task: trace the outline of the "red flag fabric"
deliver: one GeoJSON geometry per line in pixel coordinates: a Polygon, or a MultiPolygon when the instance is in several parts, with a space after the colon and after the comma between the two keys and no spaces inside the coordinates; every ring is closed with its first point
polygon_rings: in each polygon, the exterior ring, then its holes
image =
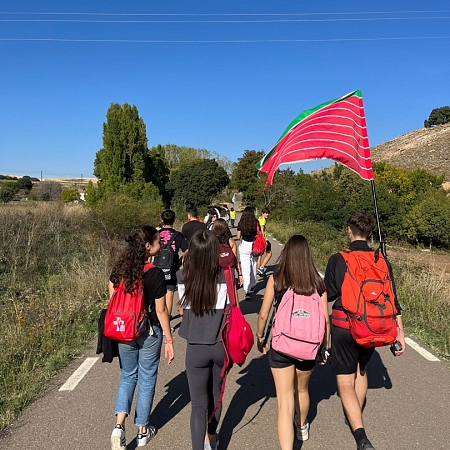
{"type": "Polygon", "coordinates": [[[340,98],[322,104],[309,110],[304,111],[295,119],[291,122],[270,152],[263,157],[257,164],[259,170],[268,174],[267,184],[272,184],[275,172],[281,164],[287,164],[319,159],[331,159],[339,162],[355,172],[364,180],[373,180],[373,172],[362,95],[359,89],[340,98]]]}

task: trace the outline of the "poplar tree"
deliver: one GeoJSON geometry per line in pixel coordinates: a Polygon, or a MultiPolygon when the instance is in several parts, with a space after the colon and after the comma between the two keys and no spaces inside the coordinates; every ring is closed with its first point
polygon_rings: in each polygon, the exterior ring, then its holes
{"type": "Polygon", "coordinates": [[[148,154],[146,131],[146,127],[143,120],[139,115],[136,106],[125,103],[121,105],[116,103],[111,103],[106,115],[106,121],[103,125],[103,148],[98,151],[94,163],[94,174],[99,180],[99,192],[100,196],[111,194],[116,192],[123,186],[131,183],[144,186],[147,177],[146,169],[148,154]]]}

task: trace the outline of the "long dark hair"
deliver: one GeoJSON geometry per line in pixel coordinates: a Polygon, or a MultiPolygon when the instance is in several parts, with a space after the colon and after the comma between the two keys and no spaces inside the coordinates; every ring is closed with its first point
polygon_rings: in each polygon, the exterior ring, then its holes
{"type": "Polygon", "coordinates": [[[220,237],[225,236],[229,238],[233,237],[232,236],[232,235],[229,228],[227,223],[224,219],[220,218],[214,222],[214,225],[211,231],[214,235],[220,237]]]}
{"type": "Polygon", "coordinates": [[[305,237],[301,235],[293,235],[286,244],[279,258],[279,266],[274,276],[274,287],[276,291],[280,291],[284,289],[291,288],[298,294],[305,295],[312,295],[316,290],[320,296],[326,291],[325,283],[319,274],[314,264],[311,252],[307,241],[305,237]]]}
{"type": "Polygon", "coordinates": [[[148,253],[146,247],[146,243],[152,244],[155,240],[159,238],[159,232],[153,226],[142,226],[134,231],[128,236],[125,239],[126,244],[114,265],[112,271],[111,277],[115,288],[121,281],[125,286],[127,292],[132,292],[140,281],[143,279],[143,267],[148,257],[148,253]]]}
{"type": "Polygon", "coordinates": [[[183,275],[185,287],[184,295],[181,301],[183,305],[189,305],[192,312],[197,315],[212,312],[216,304],[217,294],[217,284],[219,281],[220,270],[219,261],[219,244],[215,235],[210,230],[203,230],[194,234],[190,241],[183,267],[183,275]]]}
{"type": "Polygon", "coordinates": [[[239,222],[238,227],[243,235],[246,236],[256,234],[256,231],[258,222],[255,215],[254,210],[250,207],[246,207],[243,211],[239,222]]]}

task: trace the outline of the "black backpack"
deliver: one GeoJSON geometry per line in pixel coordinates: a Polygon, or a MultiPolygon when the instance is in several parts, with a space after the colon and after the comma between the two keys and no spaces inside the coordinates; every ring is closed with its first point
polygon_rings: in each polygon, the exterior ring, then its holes
{"type": "Polygon", "coordinates": [[[179,232],[175,231],[170,239],[165,245],[161,245],[160,250],[158,254],[155,258],[153,262],[154,265],[159,268],[168,270],[172,269],[174,262],[174,253],[171,246],[179,232]]]}

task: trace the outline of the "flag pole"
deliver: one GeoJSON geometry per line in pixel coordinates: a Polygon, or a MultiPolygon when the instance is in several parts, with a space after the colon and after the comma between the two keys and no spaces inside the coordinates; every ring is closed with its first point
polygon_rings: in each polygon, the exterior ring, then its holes
{"type": "Polygon", "coordinates": [[[377,226],[381,252],[384,257],[386,257],[386,245],[384,241],[382,239],[380,223],[378,209],[376,193],[375,184],[373,178],[371,181],[372,192],[374,204],[374,208],[375,212],[377,226]]]}

